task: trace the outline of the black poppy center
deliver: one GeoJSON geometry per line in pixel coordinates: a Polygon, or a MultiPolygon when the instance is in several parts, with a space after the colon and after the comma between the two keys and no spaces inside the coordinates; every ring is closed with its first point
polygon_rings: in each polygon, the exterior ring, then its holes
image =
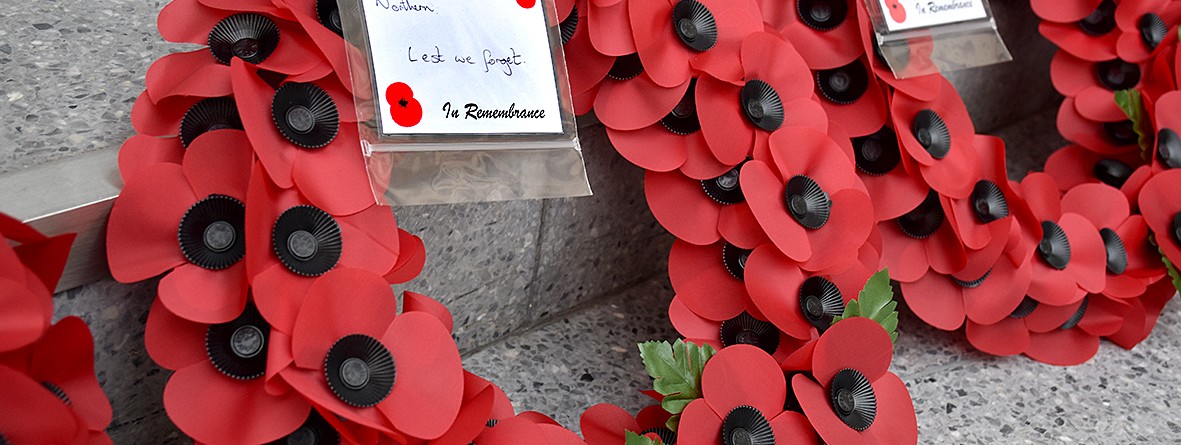
{"type": "Polygon", "coordinates": [[[1116,7],[1115,1],[1110,0],[1104,0],[1094,11],[1082,20],[1078,22],[1078,26],[1086,33],[1093,36],[1100,36],[1112,31],[1116,26],[1116,20],[1114,14],[1116,7]]]}
{"type": "Polygon", "coordinates": [[[1146,13],[1139,18],[1138,22],[1138,26],[1142,42],[1145,44],[1149,51],[1155,50],[1165,37],[1168,32],[1168,27],[1162,18],[1156,14],[1152,13],[1146,13]]]}
{"type": "Polygon", "coordinates": [[[290,234],[287,241],[288,248],[293,256],[301,260],[306,260],[314,256],[318,249],[316,238],[310,232],[303,230],[298,230],[290,234]]]}
{"type": "Polygon", "coordinates": [[[696,79],[692,79],[685,93],[682,98],[678,103],[661,121],[662,125],[669,131],[675,134],[686,135],[694,133],[700,130],[700,124],[696,109],[695,95],[696,79]]]}
{"type": "Polygon", "coordinates": [[[818,229],[824,226],[828,221],[832,205],[832,201],[827,192],[823,190],[817,182],[807,176],[797,175],[789,180],[785,188],[785,201],[790,214],[803,226],[809,229],[818,229]]]}
{"type": "Polygon", "coordinates": [[[1043,231],[1043,236],[1037,247],[1039,255],[1046,263],[1058,270],[1064,270],[1069,264],[1071,257],[1071,245],[1064,230],[1056,223],[1052,221],[1043,221],[1041,224],[1043,231]]]}
{"type": "Polygon", "coordinates": [[[1134,124],[1129,120],[1114,122],[1107,122],[1102,124],[1105,134],[1117,145],[1128,145],[1137,143],[1138,139],[1138,135],[1136,134],[1134,124]]]}
{"type": "Polygon", "coordinates": [[[920,239],[927,238],[940,228],[944,221],[945,215],[937,193],[931,190],[926,198],[914,209],[896,219],[899,228],[907,235],[913,238],[920,239]]]}
{"type": "Polygon", "coordinates": [[[744,311],[737,316],[722,322],[720,329],[720,340],[724,346],[742,344],[755,346],[770,354],[774,354],[780,344],[779,331],[769,322],[757,319],[744,311]]]}
{"type": "Polygon", "coordinates": [[[320,23],[328,29],[338,35],[343,35],[343,32],[340,14],[336,0],[316,0],[317,18],[320,23]]]}
{"type": "Polygon", "coordinates": [[[858,371],[853,369],[843,369],[834,376],[830,384],[830,400],[838,418],[848,426],[858,431],[863,431],[871,426],[876,416],[877,400],[872,386],[866,377],[858,371]]]}
{"type": "Polygon", "coordinates": [[[324,366],[325,377],[330,388],[342,401],[357,407],[366,407],[375,405],[385,399],[389,394],[396,378],[396,367],[391,353],[381,342],[374,338],[363,334],[354,334],[339,338],[327,353],[324,366]]]}
{"type": "Polygon", "coordinates": [[[848,8],[846,2],[842,0],[799,0],[797,3],[797,14],[801,21],[806,25],[816,30],[825,31],[831,30],[839,26],[846,18],[848,12],[848,8]]]}
{"type": "Polygon", "coordinates": [[[297,146],[305,148],[317,148],[325,146],[335,138],[339,130],[340,122],[337,105],[328,93],[316,85],[307,83],[286,83],[275,92],[272,101],[272,114],[276,127],[285,138],[297,146]]]}
{"type": "Polygon", "coordinates": [[[740,105],[749,121],[756,126],[767,131],[774,131],[782,125],[785,113],[780,96],[770,84],[760,80],[751,80],[746,83],[740,93],[740,105]]]}
{"type": "Polygon", "coordinates": [[[739,280],[744,280],[744,272],[747,261],[752,250],[742,249],[727,242],[723,245],[722,252],[722,256],[723,264],[727,271],[735,278],[739,280]]]}
{"type": "Polygon", "coordinates": [[[229,97],[216,97],[203,99],[190,107],[182,118],[179,130],[179,138],[182,146],[187,148],[197,137],[207,132],[224,129],[236,129],[240,130],[244,128],[234,100],[229,97]]]}
{"type": "Polygon", "coordinates": [[[342,241],[339,225],[331,216],[322,210],[308,205],[302,205],[288,209],[275,222],[272,235],[272,246],[280,260],[288,269],[297,274],[307,276],[318,276],[328,271],[336,265],[341,255],[342,241]]]}
{"type": "Polygon", "coordinates": [[[258,378],[265,374],[266,360],[266,350],[270,327],[253,304],[248,304],[243,313],[230,322],[211,325],[206,330],[206,351],[214,367],[227,376],[242,380],[258,378]]]}
{"type": "Polygon", "coordinates": [[[1080,305],[1074,314],[1061,325],[1058,329],[1067,330],[1076,327],[1081,320],[1082,320],[1089,305],[1089,295],[1084,297],[1080,305]]]}
{"type": "Polygon", "coordinates": [[[1106,252],[1106,268],[1108,272],[1114,275],[1120,275],[1126,271],[1128,260],[1127,249],[1122,239],[1117,232],[1109,228],[1101,228],[1100,235],[1103,240],[1106,252]]]}
{"type": "Polygon", "coordinates": [[[1121,161],[1113,159],[1104,159],[1097,162],[1093,167],[1092,171],[1096,178],[1102,182],[1113,187],[1118,188],[1122,187],[1133,171],[1131,167],[1121,161]]]}
{"type": "Polygon", "coordinates": [[[639,435],[656,434],[665,445],[676,445],[677,434],[668,428],[662,427],[657,427],[655,428],[649,428],[642,431],[639,435]]]}
{"type": "Polygon", "coordinates": [[[182,253],[191,263],[210,270],[220,270],[231,266],[241,260],[245,253],[245,242],[239,235],[244,232],[245,212],[244,204],[234,198],[223,195],[211,195],[189,207],[178,226],[178,242],[182,253]]]}
{"type": "Polygon", "coordinates": [[[758,409],[745,405],[734,408],[726,415],[722,427],[722,441],[724,445],[775,445],[774,433],[767,419],[758,409]]]}
{"type": "Polygon", "coordinates": [[[579,18],[577,5],[573,6],[569,15],[559,23],[559,28],[563,44],[567,44],[578,30],[579,18]]]}
{"type": "Polygon", "coordinates": [[[1177,168],[1181,167],[1181,138],[1174,130],[1167,128],[1163,128],[1158,132],[1157,139],[1157,153],[1161,161],[1170,168],[1177,168]]]}
{"type": "Polygon", "coordinates": [[[257,64],[262,62],[269,57],[278,46],[280,38],[279,29],[273,21],[263,15],[251,13],[243,13],[229,16],[217,23],[210,32],[208,36],[208,42],[210,49],[214,56],[220,63],[228,65],[233,57],[237,57],[248,63],[257,64]]]}
{"type": "Polygon", "coordinates": [[[1032,314],[1034,310],[1036,310],[1039,305],[1037,301],[1027,296],[1025,296],[1020,304],[1014,310],[1010,315],[1011,318],[1018,319],[1022,319],[1032,314]]]}
{"type": "Polygon", "coordinates": [[[674,8],[672,18],[674,31],[685,46],[695,51],[706,51],[710,49],[716,44],[718,37],[718,28],[715,18],[706,6],[695,0],[680,0],[674,8]]]}
{"type": "Polygon", "coordinates": [[[726,205],[744,202],[745,199],[741,189],[739,180],[740,174],[740,170],[745,161],[727,172],[715,178],[701,181],[702,187],[707,196],[719,203],[726,205]]]}
{"type": "Polygon", "coordinates": [[[990,275],[993,269],[989,269],[981,276],[977,278],[970,281],[965,281],[960,279],[953,276],[952,281],[958,285],[964,288],[969,288],[969,289],[978,287],[984,283],[990,275]]]}
{"type": "Polygon", "coordinates": [[[58,385],[48,381],[41,381],[40,383],[42,387],[51,392],[56,397],[68,406],[72,405],[72,402],[67,393],[58,385]]]}
{"type": "Polygon", "coordinates": [[[924,149],[935,159],[943,159],[949,153],[952,144],[950,132],[945,122],[937,112],[929,109],[924,109],[917,113],[912,121],[912,131],[915,138],[924,149]]]}
{"type": "Polygon", "coordinates": [[[294,131],[300,134],[305,134],[311,131],[315,124],[315,118],[311,110],[306,107],[297,105],[289,109],[286,114],[286,120],[289,127],[294,131]]]}
{"type": "Polygon", "coordinates": [[[1178,212],[1174,217],[1171,227],[1172,235],[1174,239],[1174,242],[1181,243],[1181,212],[1178,212]]]}
{"type": "Polygon", "coordinates": [[[854,147],[855,161],[858,169],[870,175],[882,175],[888,173],[896,167],[901,159],[896,135],[893,129],[887,126],[883,127],[871,135],[852,138],[852,143],[854,147]]]}
{"type": "Polygon", "coordinates": [[[815,276],[807,279],[802,283],[798,292],[799,303],[804,318],[821,332],[825,331],[832,323],[833,318],[842,314],[844,310],[844,303],[842,294],[838,287],[831,281],[823,277],[815,276]]]}
{"type": "Polygon", "coordinates": [[[838,104],[850,104],[856,102],[867,90],[869,83],[869,76],[866,68],[860,60],[856,60],[847,65],[833,69],[821,70],[816,73],[817,87],[823,97],[831,102],[838,104]]]}
{"type": "Polygon", "coordinates": [[[997,184],[988,180],[982,180],[977,182],[970,197],[974,212],[979,220],[983,223],[989,223],[1009,216],[1009,209],[1006,197],[1003,192],[997,184]]]}
{"type": "Polygon", "coordinates": [[[1139,83],[1141,75],[1140,66],[1118,59],[1114,59],[1108,61],[1096,63],[1095,67],[1098,80],[1107,88],[1114,91],[1133,88],[1139,83]]]}
{"type": "Polygon", "coordinates": [[[636,77],[643,73],[644,68],[637,52],[631,54],[617,57],[608,73],[608,77],[613,79],[622,81],[631,79],[636,77]]]}

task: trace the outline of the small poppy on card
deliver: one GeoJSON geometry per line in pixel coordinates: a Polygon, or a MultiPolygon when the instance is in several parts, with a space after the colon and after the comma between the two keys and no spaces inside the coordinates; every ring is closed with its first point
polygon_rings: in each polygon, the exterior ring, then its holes
{"type": "MultiPolygon", "coordinates": [[[[400,126],[405,127],[412,127],[418,124],[421,120],[423,112],[422,107],[418,100],[414,98],[413,90],[406,84],[401,82],[396,82],[389,85],[386,90],[386,99],[390,106],[390,111],[392,119],[400,126]]],[[[529,0],[521,0],[522,2],[527,1],[533,3],[529,0]]]]}

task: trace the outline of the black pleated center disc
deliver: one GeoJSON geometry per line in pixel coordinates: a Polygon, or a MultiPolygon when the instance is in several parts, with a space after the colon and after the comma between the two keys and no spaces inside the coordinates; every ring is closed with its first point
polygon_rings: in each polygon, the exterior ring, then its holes
{"type": "Polygon", "coordinates": [[[1037,247],[1038,254],[1046,263],[1058,270],[1064,270],[1069,264],[1071,257],[1071,248],[1070,243],[1063,229],[1056,223],[1052,221],[1043,221],[1041,224],[1043,231],[1043,236],[1037,247]]]}
{"type": "Polygon", "coordinates": [[[72,406],[72,402],[67,393],[58,385],[48,381],[42,381],[38,383],[40,383],[42,387],[49,391],[67,406],[72,406]]]}
{"type": "Polygon", "coordinates": [[[253,379],[263,376],[266,368],[268,340],[271,328],[252,303],[247,305],[242,314],[230,322],[211,325],[207,328],[205,340],[207,353],[214,367],[227,376],[241,380],[253,379]]]}
{"type": "Polygon", "coordinates": [[[724,347],[741,344],[756,346],[769,354],[774,354],[780,344],[779,332],[772,323],[756,319],[744,311],[736,317],[722,322],[720,330],[720,339],[724,347]]]}
{"type": "Polygon", "coordinates": [[[801,311],[807,321],[815,327],[822,333],[831,326],[833,318],[842,314],[845,307],[842,294],[838,287],[831,281],[822,277],[814,276],[805,280],[800,287],[798,297],[801,311]]]}
{"type": "Polygon", "coordinates": [[[1174,130],[1167,128],[1163,128],[1158,132],[1157,139],[1157,153],[1161,161],[1170,168],[1177,168],[1181,167],[1181,138],[1174,130]]]}
{"type": "Polygon", "coordinates": [[[272,241],[274,251],[284,265],[294,273],[305,276],[318,276],[332,269],[337,263],[341,255],[342,247],[342,239],[339,225],[329,214],[318,208],[306,204],[289,208],[274,223],[272,241]]]}
{"type": "Polygon", "coordinates": [[[1104,130],[1109,139],[1117,145],[1128,145],[1137,143],[1139,136],[1135,133],[1134,124],[1129,120],[1103,123],[1104,130]]]}
{"type": "Polygon", "coordinates": [[[178,226],[178,238],[179,246],[186,259],[197,266],[212,270],[220,270],[234,265],[244,257],[245,251],[244,223],[245,219],[245,208],[243,203],[232,197],[213,194],[197,202],[186,211],[178,226]]]}
{"type": "Polygon", "coordinates": [[[743,405],[735,408],[726,415],[722,427],[722,441],[724,445],[775,445],[775,435],[766,417],[757,409],[750,406],[743,405]]]}
{"type": "Polygon", "coordinates": [[[675,5],[672,16],[672,28],[681,41],[689,48],[695,51],[702,52],[711,49],[716,43],[718,39],[718,28],[715,18],[706,6],[695,0],[681,0],[675,5]]]}
{"type": "Polygon", "coordinates": [[[1113,91],[1128,89],[1135,87],[1140,81],[1141,74],[1139,66],[1119,59],[1114,59],[1108,61],[1096,63],[1095,68],[1097,77],[1100,83],[1107,88],[1113,91]]]}
{"type": "Polygon", "coordinates": [[[1168,27],[1161,17],[1153,13],[1146,13],[1139,18],[1138,23],[1141,39],[1149,51],[1155,50],[1167,35],[1168,31],[1168,27]]]}
{"type": "Polygon", "coordinates": [[[338,35],[344,36],[340,14],[336,0],[316,0],[317,17],[318,21],[325,27],[338,35]]]}
{"type": "Polygon", "coordinates": [[[663,444],[668,445],[676,445],[677,434],[668,428],[660,427],[656,428],[649,428],[642,431],[640,435],[654,434],[658,436],[663,444]]]}
{"type": "Polygon", "coordinates": [[[799,0],[797,3],[797,14],[801,21],[806,25],[816,30],[825,31],[831,30],[839,26],[845,20],[848,13],[848,8],[846,2],[842,0],[799,0]]]}
{"type": "MultiPolygon", "coordinates": [[[[1118,160],[1110,159],[1104,159],[1097,162],[1093,167],[1093,173],[1097,179],[1106,184],[1116,188],[1121,188],[1133,172],[1133,169],[1125,163],[1118,160]]],[[[1181,150],[1181,139],[1178,142],[1178,149],[1181,150]]]]}
{"type": "Polygon", "coordinates": [[[341,442],[340,434],[313,408],[303,424],[293,432],[282,438],[268,443],[267,445],[339,445],[341,442]]]}
{"type": "Polygon", "coordinates": [[[950,132],[946,124],[939,114],[929,109],[925,109],[916,114],[912,122],[912,132],[914,137],[927,152],[935,159],[943,159],[949,152],[951,148],[951,137],[950,132]]]}
{"type": "Polygon", "coordinates": [[[744,280],[744,271],[747,261],[752,250],[742,249],[727,242],[723,244],[722,253],[723,264],[727,271],[734,277],[739,280],[744,280]]]}
{"type": "Polygon", "coordinates": [[[1171,226],[1174,242],[1181,243],[1181,212],[1178,212],[1174,217],[1173,222],[1171,226]]]}
{"type": "Polygon", "coordinates": [[[1009,216],[1009,209],[1006,197],[1003,192],[996,183],[988,180],[981,180],[975,185],[970,197],[974,212],[979,220],[986,224],[1009,216]]]}
{"type": "Polygon", "coordinates": [[[575,5],[568,16],[561,21],[559,25],[559,29],[563,44],[567,44],[574,35],[578,29],[579,22],[579,18],[577,6],[575,5]]]}
{"type": "Polygon", "coordinates": [[[937,194],[932,190],[924,200],[916,208],[896,219],[899,228],[911,238],[924,239],[935,233],[944,222],[945,216],[937,194]]]}
{"type": "Polygon", "coordinates": [[[692,79],[683,97],[673,109],[673,110],[661,119],[661,123],[667,130],[675,134],[684,135],[688,135],[696,132],[700,130],[700,124],[696,108],[695,95],[696,79],[692,79]]]}
{"type": "Polygon", "coordinates": [[[644,68],[637,52],[623,56],[617,57],[607,75],[612,79],[621,81],[631,79],[636,77],[643,73],[644,68]]]}
{"type": "Polygon", "coordinates": [[[1016,319],[1022,319],[1030,315],[1034,311],[1036,310],[1039,305],[1037,301],[1027,296],[1025,296],[1017,308],[1016,307],[1009,317],[1016,319]]]}
{"type": "Polygon", "coordinates": [[[824,226],[828,221],[832,205],[831,197],[813,179],[802,175],[796,175],[788,181],[784,193],[786,206],[793,218],[807,229],[818,229],[824,226]]]}
{"type": "Polygon", "coordinates": [[[282,135],[295,145],[305,148],[317,148],[325,146],[335,138],[339,130],[340,122],[337,106],[331,96],[318,86],[307,83],[286,83],[274,93],[272,104],[272,115],[276,126],[282,135]]]}
{"type": "Polygon", "coordinates": [[[785,111],[780,97],[771,85],[761,80],[751,80],[746,83],[740,92],[740,105],[749,121],[756,126],[767,131],[774,131],[781,126],[785,117],[785,111]]]}
{"type": "Polygon", "coordinates": [[[984,283],[990,275],[993,269],[989,269],[981,276],[977,278],[970,281],[966,281],[958,279],[953,276],[952,281],[958,285],[964,288],[974,288],[978,287],[984,283]]]}
{"type": "Polygon", "coordinates": [[[235,129],[240,130],[244,128],[234,100],[230,97],[216,97],[201,100],[188,109],[182,119],[179,131],[179,137],[183,147],[187,147],[200,135],[210,131],[222,129],[235,129]]]}
{"type": "Polygon", "coordinates": [[[1093,36],[1098,36],[1106,34],[1112,31],[1116,26],[1116,20],[1114,14],[1116,7],[1115,1],[1109,0],[1104,0],[1092,13],[1082,20],[1078,22],[1078,26],[1086,33],[1093,36]]]}
{"type": "Polygon", "coordinates": [[[896,134],[893,129],[888,126],[884,126],[876,132],[867,136],[855,137],[851,139],[854,150],[856,166],[861,171],[867,174],[877,176],[891,172],[900,162],[901,158],[896,134]]]}
{"type": "Polygon", "coordinates": [[[833,103],[845,105],[854,103],[865,93],[869,84],[868,72],[860,60],[856,60],[849,64],[838,68],[817,71],[815,75],[817,86],[821,96],[833,103]]]}
{"type": "Polygon", "coordinates": [[[1108,272],[1114,275],[1119,275],[1125,272],[1128,262],[1127,249],[1121,237],[1113,230],[1109,228],[1101,228],[1100,233],[1104,243],[1106,252],[1106,268],[1108,272]]]}
{"type": "Polygon", "coordinates": [[[1084,297],[1081,304],[1073,315],[1062,324],[1059,329],[1066,330],[1076,327],[1081,320],[1082,320],[1089,305],[1089,295],[1084,297]]]}
{"type": "Polygon", "coordinates": [[[208,35],[208,45],[215,58],[222,64],[229,65],[232,58],[237,57],[248,63],[255,64],[261,63],[272,54],[279,44],[280,36],[279,30],[275,23],[265,16],[252,13],[242,13],[229,16],[217,23],[208,35]]]}
{"type": "Polygon", "coordinates": [[[844,369],[837,373],[833,378],[829,386],[831,404],[838,418],[848,426],[858,431],[863,431],[871,426],[876,416],[876,398],[873,388],[865,376],[858,371],[851,369],[844,369]]]}
{"type": "Polygon", "coordinates": [[[0,445],[11,445],[11,443],[3,433],[0,433],[0,445]]]}
{"type": "Polygon", "coordinates": [[[725,173],[715,178],[701,181],[702,187],[707,196],[719,203],[725,205],[741,203],[745,201],[740,185],[739,178],[740,170],[745,161],[725,173]]]}
{"type": "Polygon", "coordinates": [[[326,355],[324,372],[330,389],[343,401],[355,407],[368,407],[378,404],[389,395],[396,378],[396,367],[391,353],[380,341],[367,335],[355,334],[339,338],[326,355]]]}

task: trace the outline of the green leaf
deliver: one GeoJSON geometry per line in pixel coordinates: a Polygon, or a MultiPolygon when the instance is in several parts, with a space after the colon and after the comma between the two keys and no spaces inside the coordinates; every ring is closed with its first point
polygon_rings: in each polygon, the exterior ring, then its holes
{"type": "Polygon", "coordinates": [[[701,376],[706,363],[716,352],[710,345],[699,345],[678,340],[674,343],[650,341],[638,344],[647,373],[654,379],[653,388],[663,396],[662,408],[674,416],[667,422],[668,428],[676,432],[676,427],[679,422],[680,414],[691,401],[701,397],[701,376]]]}
{"type": "Polygon", "coordinates": [[[870,277],[857,299],[851,301],[846,305],[844,313],[840,316],[834,317],[833,324],[845,319],[858,316],[869,318],[879,323],[890,334],[892,341],[897,341],[898,314],[896,310],[897,302],[893,300],[894,296],[887,269],[883,269],[870,277]]]}
{"type": "Polygon", "coordinates": [[[1181,291],[1181,275],[1173,263],[1162,255],[1162,259],[1167,269],[1169,275],[1175,288],[1181,291]]]}
{"type": "Polygon", "coordinates": [[[1142,97],[1139,91],[1132,89],[1120,90],[1115,92],[1115,99],[1116,103],[1133,124],[1133,128],[1138,137],[1138,144],[1141,149],[1141,157],[1146,160],[1151,160],[1153,130],[1151,121],[1146,118],[1142,97]]]}
{"type": "Polygon", "coordinates": [[[625,431],[625,445],[664,445],[662,441],[658,438],[653,439],[636,433],[631,431],[625,431]]]}

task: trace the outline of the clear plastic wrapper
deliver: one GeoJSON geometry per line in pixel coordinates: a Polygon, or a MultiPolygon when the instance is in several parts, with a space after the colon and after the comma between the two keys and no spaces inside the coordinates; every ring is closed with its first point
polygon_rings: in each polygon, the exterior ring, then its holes
{"type": "Polygon", "coordinates": [[[1009,61],[1013,60],[998,32],[988,0],[865,0],[874,30],[878,52],[898,78],[906,78],[941,72],[948,72],[1009,61]]]}

